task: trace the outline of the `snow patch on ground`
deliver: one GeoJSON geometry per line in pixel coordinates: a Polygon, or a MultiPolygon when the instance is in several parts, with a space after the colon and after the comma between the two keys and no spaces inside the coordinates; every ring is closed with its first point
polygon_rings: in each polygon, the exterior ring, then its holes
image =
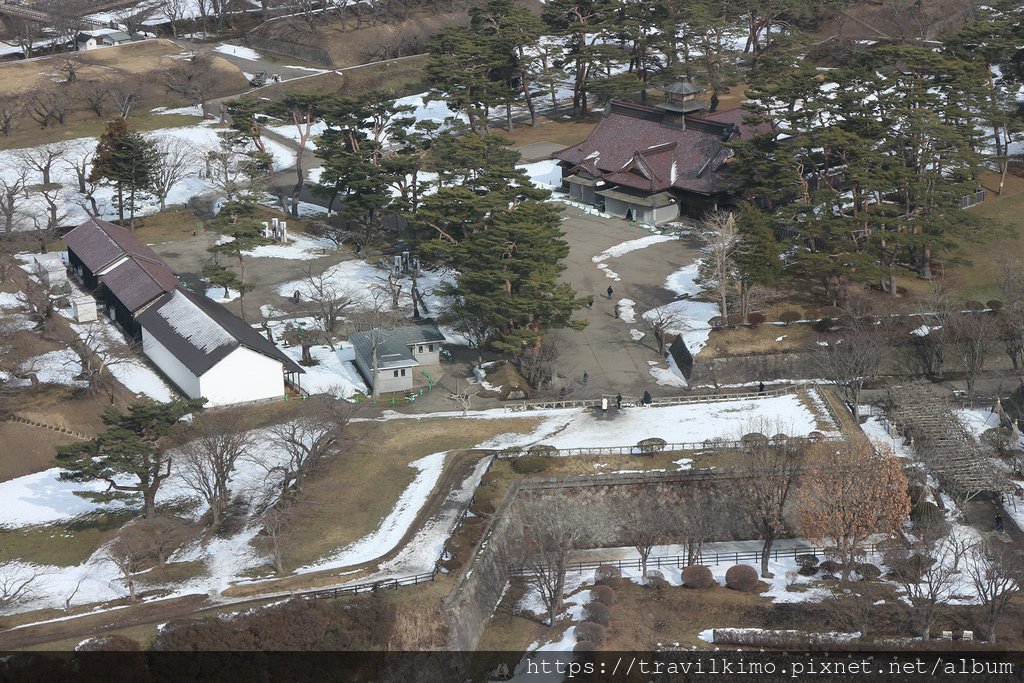
{"type": "Polygon", "coordinates": [[[643,249],[656,244],[679,239],[674,235],[651,235],[618,244],[592,257],[592,262],[610,278],[616,281],[621,281],[619,275],[608,266],[607,261],[613,258],[619,257],[636,250],[643,249]]]}
{"type": "Polygon", "coordinates": [[[412,483],[405,489],[396,505],[384,519],[378,529],[334,555],[318,562],[297,569],[295,573],[303,573],[364,563],[378,558],[394,549],[411,526],[441,476],[447,451],[429,455],[410,463],[410,467],[417,469],[418,473],[412,483]]]}
{"type": "Polygon", "coordinates": [[[562,177],[561,168],[557,160],[543,160],[535,162],[519,165],[519,168],[525,171],[534,185],[546,189],[560,188],[562,185],[562,177]]]}
{"type": "Polygon", "coordinates": [[[222,44],[213,48],[214,51],[234,56],[243,59],[253,61],[258,61],[262,59],[261,55],[253,49],[246,47],[226,44],[222,44]]]}
{"type": "Polygon", "coordinates": [[[669,325],[667,330],[669,334],[681,335],[691,354],[696,356],[706,344],[711,330],[708,321],[719,315],[718,304],[692,300],[701,290],[695,282],[698,268],[698,264],[691,264],[670,275],[665,282],[665,288],[682,297],[686,297],[649,311],[643,314],[643,318],[657,320],[671,320],[674,324],[669,325]]]}
{"type": "MultiPolygon", "coordinates": [[[[355,356],[352,347],[348,342],[338,342],[334,351],[327,345],[310,347],[310,356],[319,363],[314,366],[303,366],[305,373],[300,377],[301,388],[311,394],[327,393],[347,400],[358,393],[368,395],[368,389],[351,360],[355,356]]],[[[281,351],[298,363],[301,361],[301,348],[278,345],[281,351]]]]}

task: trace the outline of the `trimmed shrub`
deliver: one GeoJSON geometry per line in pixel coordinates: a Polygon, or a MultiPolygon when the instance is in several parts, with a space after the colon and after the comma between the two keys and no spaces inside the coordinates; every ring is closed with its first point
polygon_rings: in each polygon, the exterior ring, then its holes
{"type": "Polygon", "coordinates": [[[658,454],[665,448],[667,444],[666,440],[659,438],[647,438],[637,442],[635,449],[639,454],[653,456],[658,454]]]}
{"type": "Polygon", "coordinates": [[[682,569],[683,584],[686,588],[699,589],[707,589],[717,584],[709,567],[702,565],[690,565],[682,569]]]}
{"type": "Polygon", "coordinates": [[[866,580],[868,581],[878,579],[881,575],[881,570],[876,566],[870,563],[860,563],[855,566],[855,570],[862,580],[866,580]]]}
{"type": "Polygon", "coordinates": [[[811,443],[818,443],[824,440],[825,438],[824,434],[818,431],[811,431],[806,437],[807,441],[811,443]]]}
{"type": "Polygon", "coordinates": [[[599,602],[608,607],[614,606],[616,599],[616,592],[610,587],[604,584],[595,586],[590,590],[589,597],[591,602],[599,602]]]}
{"type": "Polygon", "coordinates": [[[598,585],[604,585],[614,589],[618,588],[623,584],[623,580],[620,568],[610,565],[600,565],[595,572],[595,576],[594,583],[598,585]]]}
{"type": "Polygon", "coordinates": [[[719,329],[723,328],[727,326],[727,321],[724,317],[720,316],[713,316],[708,322],[709,326],[713,329],[719,329]]]}
{"type": "Polygon", "coordinates": [[[743,592],[751,592],[756,589],[759,578],[757,570],[751,566],[738,564],[730,568],[726,574],[726,585],[732,589],[743,592]]]}
{"type": "Polygon", "coordinates": [[[648,587],[654,588],[660,590],[667,588],[671,585],[660,570],[648,570],[646,581],[648,587]]]}
{"type": "Polygon", "coordinates": [[[527,450],[528,455],[534,456],[549,457],[557,456],[558,450],[557,448],[551,445],[541,444],[537,444],[529,447],[527,450]]]}
{"type": "Polygon", "coordinates": [[[763,313],[757,312],[753,312],[748,314],[747,318],[747,322],[752,326],[756,327],[762,324],[766,321],[766,317],[763,313]]]}
{"type": "Polygon", "coordinates": [[[999,311],[1004,305],[1002,301],[997,299],[993,299],[986,302],[986,306],[991,309],[995,311],[999,311]]]}
{"type": "Polygon", "coordinates": [[[841,564],[832,560],[826,560],[820,563],[819,568],[825,575],[833,576],[841,572],[842,568],[841,564]]]}
{"type": "Polygon", "coordinates": [[[578,624],[575,628],[575,636],[578,641],[587,642],[597,646],[604,642],[606,635],[606,629],[601,625],[593,622],[585,621],[578,624]]]}
{"type": "Polygon", "coordinates": [[[603,604],[599,602],[593,602],[585,605],[583,611],[583,615],[586,620],[603,626],[607,626],[611,619],[611,611],[603,604]]]}
{"type": "Polygon", "coordinates": [[[817,567],[821,561],[816,555],[807,553],[795,556],[795,561],[801,568],[806,567],[817,567]]]}
{"type": "Polygon", "coordinates": [[[780,445],[785,445],[789,440],[789,436],[783,433],[779,433],[771,437],[772,443],[780,445]]]}
{"type": "Polygon", "coordinates": [[[744,446],[762,446],[769,443],[769,439],[766,435],[759,433],[749,433],[743,435],[740,440],[744,446]]]}
{"type": "Polygon", "coordinates": [[[802,319],[803,315],[800,311],[792,310],[783,311],[779,316],[779,320],[788,326],[789,325],[802,319]]]}
{"type": "Polygon", "coordinates": [[[815,576],[818,572],[818,566],[803,566],[798,569],[797,574],[804,576],[815,576]]]}
{"type": "Polygon", "coordinates": [[[512,460],[511,467],[514,472],[521,474],[527,474],[543,472],[547,469],[550,463],[549,459],[545,457],[537,455],[529,455],[516,458],[512,460]]]}

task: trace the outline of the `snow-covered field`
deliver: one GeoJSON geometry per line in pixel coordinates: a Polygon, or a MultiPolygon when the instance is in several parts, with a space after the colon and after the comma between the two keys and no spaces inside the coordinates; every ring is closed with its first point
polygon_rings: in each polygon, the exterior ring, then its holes
{"type": "MultiPolygon", "coordinates": [[[[300,379],[302,389],[311,394],[327,393],[347,400],[358,393],[368,395],[369,391],[361,377],[351,361],[354,352],[348,342],[336,343],[336,349],[332,351],[330,347],[325,345],[311,347],[310,354],[319,363],[314,366],[303,366],[305,372],[300,379]]],[[[301,361],[301,347],[278,346],[283,352],[298,363],[301,361]]]]}

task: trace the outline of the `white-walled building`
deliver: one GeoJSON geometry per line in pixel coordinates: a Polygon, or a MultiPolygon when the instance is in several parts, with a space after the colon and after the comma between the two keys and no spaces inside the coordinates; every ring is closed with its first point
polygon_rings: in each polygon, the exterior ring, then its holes
{"type": "Polygon", "coordinates": [[[158,299],[136,318],[142,330],[143,353],[189,398],[206,398],[208,407],[281,397],[285,395],[286,375],[294,381],[303,370],[257,331],[216,302],[181,288],[158,299]]]}
{"type": "Polygon", "coordinates": [[[413,388],[417,374],[421,367],[438,364],[442,345],[447,340],[434,324],[422,324],[402,327],[391,330],[375,330],[354,333],[348,336],[354,350],[356,367],[370,388],[375,387],[379,393],[406,391],[413,388]],[[376,341],[377,371],[374,376],[373,367],[374,345],[376,341]]]}
{"type": "Polygon", "coordinates": [[[119,45],[132,42],[131,36],[127,33],[118,29],[107,28],[79,33],[76,38],[76,49],[80,51],[92,50],[98,48],[119,45]]]}

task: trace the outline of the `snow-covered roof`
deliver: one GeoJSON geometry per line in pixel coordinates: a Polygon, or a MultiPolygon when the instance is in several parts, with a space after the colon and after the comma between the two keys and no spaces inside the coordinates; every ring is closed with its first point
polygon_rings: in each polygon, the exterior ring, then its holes
{"type": "Polygon", "coordinates": [[[201,376],[240,346],[282,362],[286,372],[303,372],[301,367],[249,325],[216,302],[186,290],[179,289],[158,299],[136,318],[146,335],[157,341],[196,377],[201,376]]]}

